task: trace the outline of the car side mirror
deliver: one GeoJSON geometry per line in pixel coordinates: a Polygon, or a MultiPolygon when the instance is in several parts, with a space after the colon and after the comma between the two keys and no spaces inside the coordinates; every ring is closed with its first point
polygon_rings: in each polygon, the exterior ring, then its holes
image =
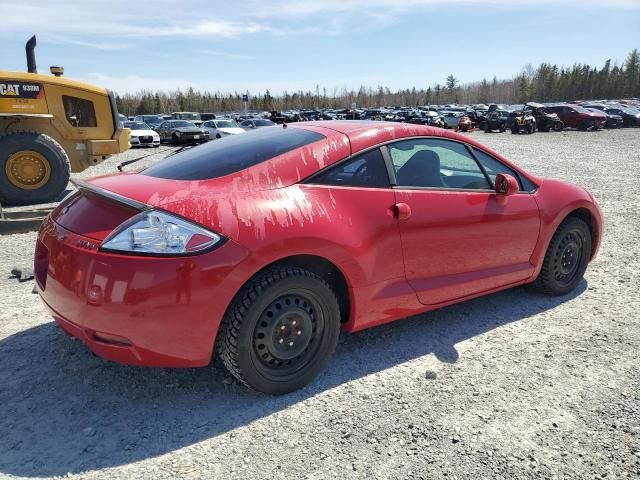
{"type": "Polygon", "coordinates": [[[515,193],[519,190],[519,186],[517,180],[512,176],[508,174],[500,173],[496,175],[495,184],[495,190],[496,194],[500,195],[509,196],[515,193]]]}

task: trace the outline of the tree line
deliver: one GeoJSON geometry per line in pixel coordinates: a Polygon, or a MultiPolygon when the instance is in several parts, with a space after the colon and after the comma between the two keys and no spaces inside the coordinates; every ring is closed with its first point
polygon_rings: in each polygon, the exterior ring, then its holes
{"type": "MultiPolygon", "coordinates": [[[[635,48],[626,58],[622,66],[607,60],[601,68],[581,64],[565,67],[543,63],[536,68],[529,64],[514,78],[500,80],[496,78],[461,85],[454,75],[449,75],[444,83],[422,88],[415,87],[392,91],[383,85],[376,88],[361,86],[357,91],[334,87],[331,91],[317,85],[314,91],[284,92],[280,95],[274,96],[268,91],[249,94],[248,110],[253,111],[278,111],[296,109],[347,109],[354,103],[360,108],[387,106],[414,106],[437,104],[522,103],[528,101],[545,102],[640,97],[640,53],[635,48]]],[[[213,112],[243,111],[242,92],[225,93],[221,92],[197,91],[189,87],[186,91],[143,91],[133,94],[117,95],[116,99],[119,111],[125,115],[148,114],[177,111],[213,112]]]]}

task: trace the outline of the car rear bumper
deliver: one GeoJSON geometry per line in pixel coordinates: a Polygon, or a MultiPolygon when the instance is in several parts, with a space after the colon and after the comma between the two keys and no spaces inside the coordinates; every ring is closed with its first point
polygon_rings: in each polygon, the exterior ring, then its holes
{"type": "Polygon", "coordinates": [[[38,236],[34,267],[37,289],[45,304],[62,330],[86,344],[94,353],[107,359],[127,364],[161,367],[191,367],[207,365],[210,361],[217,331],[222,317],[236,290],[235,282],[228,281],[229,275],[246,256],[246,251],[234,242],[228,241],[219,249],[197,256],[164,258],[114,254],[98,251],[98,242],[65,229],[52,220],[47,218],[38,236]]]}

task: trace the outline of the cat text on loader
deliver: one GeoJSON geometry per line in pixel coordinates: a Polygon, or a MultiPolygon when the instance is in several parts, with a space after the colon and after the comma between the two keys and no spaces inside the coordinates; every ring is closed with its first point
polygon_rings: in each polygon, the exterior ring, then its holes
{"type": "Polygon", "coordinates": [[[34,36],[26,44],[28,73],[0,71],[0,202],[5,205],[20,205],[45,203],[57,200],[65,190],[71,172],[80,172],[114,154],[130,149],[130,130],[119,127],[118,112],[113,94],[104,88],[63,78],[63,68],[51,67],[51,75],[37,74],[34,51],[36,41],[34,36]]]}

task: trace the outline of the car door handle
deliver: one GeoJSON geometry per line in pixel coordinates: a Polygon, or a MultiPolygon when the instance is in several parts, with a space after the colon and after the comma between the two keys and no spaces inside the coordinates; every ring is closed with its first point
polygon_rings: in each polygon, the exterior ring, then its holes
{"type": "Polygon", "coordinates": [[[396,203],[394,206],[394,213],[395,217],[399,220],[404,220],[408,219],[411,215],[411,209],[409,205],[405,203],[396,203]]]}

